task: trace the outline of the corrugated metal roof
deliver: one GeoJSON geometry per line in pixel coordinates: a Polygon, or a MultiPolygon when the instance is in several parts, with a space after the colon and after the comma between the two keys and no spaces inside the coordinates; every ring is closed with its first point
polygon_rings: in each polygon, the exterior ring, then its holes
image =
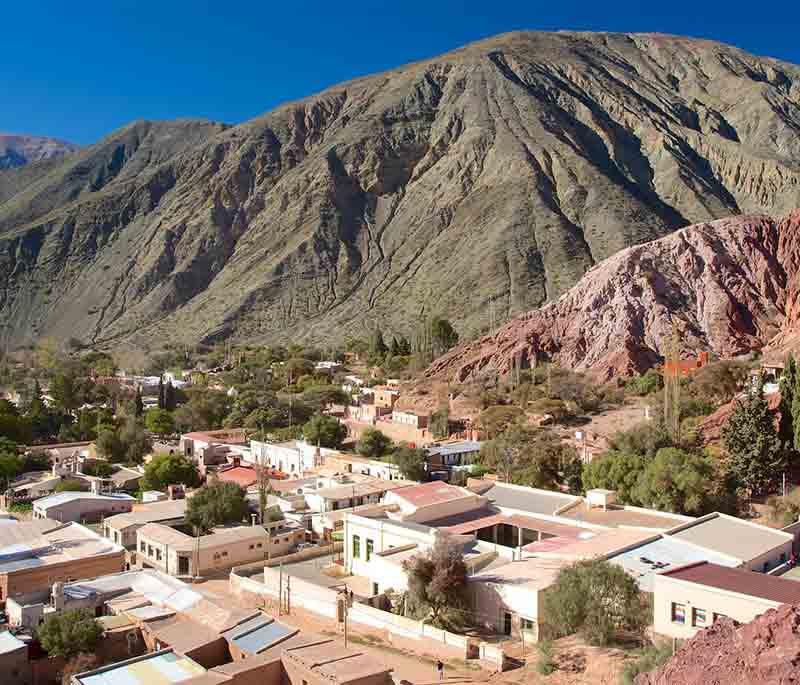
{"type": "Polygon", "coordinates": [[[688,565],[668,571],[664,571],[661,575],[689,582],[776,602],[790,604],[800,603],[800,583],[790,580],[742,569],[726,567],[704,561],[688,565]]]}
{"type": "Polygon", "coordinates": [[[500,507],[533,513],[549,515],[554,515],[556,511],[563,507],[578,501],[581,498],[561,493],[501,483],[496,483],[482,494],[492,500],[495,505],[500,507]]]}
{"type": "Polygon", "coordinates": [[[83,685],[171,685],[205,673],[205,669],[191,659],[177,655],[171,651],[147,656],[121,663],[115,666],[91,672],[81,677],[75,677],[83,685]]]}
{"type": "Polygon", "coordinates": [[[272,621],[247,632],[240,634],[232,639],[232,642],[245,652],[252,654],[256,654],[285,639],[298,632],[296,628],[290,627],[276,621],[272,621]]]}

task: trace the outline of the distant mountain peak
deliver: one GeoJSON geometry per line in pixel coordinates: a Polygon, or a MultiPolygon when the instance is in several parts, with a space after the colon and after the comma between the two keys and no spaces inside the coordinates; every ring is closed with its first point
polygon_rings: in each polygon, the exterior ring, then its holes
{"type": "Polygon", "coordinates": [[[0,131],[0,170],[19,167],[29,163],[70,154],[78,150],[78,146],[67,141],[51,137],[12,133],[0,131]]]}

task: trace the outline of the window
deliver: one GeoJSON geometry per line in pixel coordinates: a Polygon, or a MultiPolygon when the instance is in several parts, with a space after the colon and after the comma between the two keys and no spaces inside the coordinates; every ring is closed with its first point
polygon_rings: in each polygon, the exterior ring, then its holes
{"type": "Polygon", "coordinates": [[[255,545],[251,544],[250,543],[249,548],[250,550],[254,550],[255,549],[255,545]]]}
{"type": "Polygon", "coordinates": [[[672,608],[671,612],[672,618],[672,623],[685,624],[685,605],[673,602],[671,606],[672,608]]]}
{"type": "Polygon", "coordinates": [[[262,543],[257,543],[256,547],[260,549],[261,548],[263,547],[262,543]]]}
{"type": "Polygon", "coordinates": [[[156,559],[157,561],[161,561],[162,556],[162,552],[161,549],[158,548],[154,551],[156,551],[156,559]]]}
{"type": "Polygon", "coordinates": [[[141,541],[140,544],[140,551],[141,553],[145,553],[146,551],[146,543],[143,541],[141,541]]]}
{"type": "Polygon", "coordinates": [[[769,566],[768,562],[764,562],[763,565],[762,571],[765,573],[767,573],[769,566]]]}
{"type": "Polygon", "coordinates": [[[148,544],[148,551],[147,553],[148,557],[152,557],[154,553],[153,548],[152,546],[148,544]]]}
{"type": "Polygon", "coordinates": [[[352,542],[352,550],[353,558],[360,558],[360,537],[357,535],[353,535],[352,542]]]}
{"type": "Polygon", "coordinates": [[[374,541],[371,539],[366,539],[366,561],[370,560],[373,553],[374,545],[374,541]]]}
{"type": "Polygon", "coordinates": [[[227,551],[223,551],[221,554],[221,556],[226,557],[228,556],[228,552],[227,551]]]}
{"type": "Polygon", "coordinates": [[[522,617],[520,619],[520,626],[521,630],[530,632],[534,631],[535,624],[532,620],[522,617]]]}
{"type": "Polygon", "coordinates": [[[787,556],[785,552],[782,552],[780,556],[780,562],[785,564],[787,556]]]}
{"type": "Polygon", "coordinates": [[[703,627],[707,625],[707,615],[704,609],[697,608],[693,608],[693,626],[698,627],[703,627]]]}

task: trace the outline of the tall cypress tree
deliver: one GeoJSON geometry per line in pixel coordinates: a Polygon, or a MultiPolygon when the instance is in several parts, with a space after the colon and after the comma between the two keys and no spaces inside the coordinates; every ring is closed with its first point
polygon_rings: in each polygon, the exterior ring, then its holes
{"type": "Polygon", "coordinates": [[[784,371],[779,383],[781,398],[779,409],[780,413],[779,432],[779,436],[786,446],[791,450],[795,445],[795,438],[793,414],[795,387],[797,383],[797,369],[795,359],[791,354],[787,360],[784,371]]]}
{"type": "Polygon", "coordinates": [[[782,443],[775,426],[774,417],[763,394],[763,379],[759,379],[755,387],[750,388],[745,399],[737,401],[737,406],[722,431],[723,442],[730,458],[730,472],[739,485],[749,490],[752,494],[759,495],[772,491],[779,481],[787,465],[787,451],[782,443]]]}
{"type": "Polygon", "coordinates": [[[142,397],[141,392],[141,388],[137,385],[135,398],[134,403],[134,412],[136,417],[140,417],[143,415],[144,409],[142,397]]]}
{"type": "Polygon", "coordinates": [[[163,382],[163,375],[159,377],[159,381],[158,392],[159,390],[158,398],[159,396],[158,402],[158,406],[161,410],[166,408],[165,394],[165,390],[163,382]]]}

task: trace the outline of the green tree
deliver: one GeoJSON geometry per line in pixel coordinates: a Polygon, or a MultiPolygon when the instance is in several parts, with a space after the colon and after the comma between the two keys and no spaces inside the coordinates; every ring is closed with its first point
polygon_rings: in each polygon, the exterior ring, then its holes
{"type": "Polygon", "coordinates": [[[65,479],[56,484],[54,491],[57,492],[77,492],[86,491],[89,489],[88,485],[85,481],[76,479],[65,479]]]}
{"type": "Polygon", "coordinates": [[[442,536],[438,536],[432,548],[415,555],[402,563],[408,578],[407,599],[413,613],[420,617],[429,618],[433,625],[443,628],[455,628],[463,625],[468,593],[467,578],[467,570],[461,547],[442,536]]]}
{"type": "Polygon", "coordinates": [[[664,447],[674,446],[672,440],[662,421],[647,421],[638,424],[626,431],[621,431],[614,434],[610,442],[613,450],[630,454],[653,458],[658,450],[664,447]]]}
{"type": "Polygon", "coordinates": [[[356,450],[361,456],[372,459],[379,459],[391,450],[392,444],[391,439],[379,430],[374,428],[366,428],[363,432],[358,440],[356,450]]]}
{"type": "Polygon", "coordinates": [[[125,449],[119,437],[118,431],[115,426],[104,425],[98,431],[98,435],[95,444],[96,448],[101,456],[105,457],[110,462],[117,463],[125,460],[125,449]]]}
{"type": "Polygon", "coordinates": [[[72,373],[60,372],[55,375],[51,382],[49,390],[56,406],[66,412],[70,413],[76,410],[81,403],[78,393],[77,380],[72,373]]]}
{"type": "Polygon", "coordinates": [[[715,505],[709,483],[713,482],[715,475],[714,464],[710,458],[675,448],[662,448],[657,453],[654,459],[648,462],[641,474],[635,488],[634,499],[647,507],[674,513],[700,516],[714,510],[715,505]]]}
{"type": "Polygon", "coordinates": [[[620,566],[601,560],[587,560],[562,568],[555,582],[544,595],[542,615],[547,616],[547,626],[557,637],[579,633],[592,645],[606,646],[616,638],[633,634],[643,637],[649,621],[647,604],[640,593],[636,581],[620,566]]]}
{"type": "Polygon", "coordinates": [[[514,406],[496,405],[484,409],[478,416],[477,423],[480,428],[490,439],[496,437],[504,432],[507,428],[520,419],[523,415],[522,410],[518,407],[514,406]]]}
{"type": "Polygon", "coordinates": [[[371,334],[369,345],[369,352],[371,357],[384,357],[388,351],[388,349],[384,341],[383,334],[380,328],[377,325],[371,334]]]}
{"type": "Polygon", "coordinates": [[[141,483],[142,490],[162,490],[171,484],[183,484],[189,487],[196,487],[200,482],[200,476],[194,464],[180,454],[158,454],[145,466],[144,473],[141,483]]]}
{"type": "Polygon", "coordinates": [[[689,390],[696,397],[714,407],[732,401],[748,377],[748,366],[744,362],[729,360],[723,360],[706,365],[693,373],[689,382],[689,390]]]}
{"type": "Polygon", "coordinates": [[[738,484],[756,495],[766,494],[777,485],[787,466],[787,453],[780,440],[775,424],[775,419],[763,395],[763,384],[760,380],[741,400],[737,400],[736,408],[722,430],[723,443],[729,456],[731,473],[738,484]]]}
{"type": "Polygon", "coordinates": [[[796,450],[793,411],[795,389],[798,382],[798,369],[793,355],[789,355],[785,367],[784,372],[779,382],[779,387],[781,398],[779,409],[780,417],[778,430],[779,436],[782,441],[787,448],[796,450]]]}
{"type": "Polygon", "coordinates": [[[201,488],[188,500],[186,516],[187,523],[191,525],[200,532],[205,533],[218,526],[243,522],[249,511],[245,490],[236,483],[224,481],[217,481],[201,488]]]}
{"type": "Polygon", "coordinates": [[[97,461],[93,462],[89,462],[85,463],[82,469],[83,473],[86,475],[102,478],[108,478],[113,474],[115,469],[110,463],[103,461],[97,461]]]}
{"type": "Polygon", "coordinates": [[[424,450],[417,448],[413,448],[406,444],[402,444],[394,449],[391,455],[391,462],[397,465],[403,478],[408,480],[420,482],[427,480],[426,461],[426,454],[424,450]]]}
{"type": "Polygon", "coordinates": [[[514,424],[498,437],[485,443],[482,447],[480,455],[480,462],[484,467],[495,470],[500,478],[504,481],[536,488],[551,489],[557,487],[560,482],[565,465],[576,458],[574,449],[564,444],[556,434],[546,429],[534,428],[520,424],[514,424]]]}
{"type": "Polygon", "coordinates": [[[147,411],[145,415],[145,423],[147,430],[157,435],[161,436],[172,435],[175,431],[175,423],[171,412],[165,409],[154,408],[147,411]]]}
{"type": "Polygon", "coordinates": [[[649,369],[645,374],[629,379],[626,385],[627,389],[632,393],[639,396],[645,396],[663,389],[663,378],[659,372],[654,369],[649,369]]]}
{"type": "Polygon", "coordinates": [[[89,653],[93,652],[102,634],[102,629],[89,610],[80,609],[78,610],[68,610],[48,616],[38,630],[38,635],[41,645],[50,657],[61,657],[69,659],[80,653],[89,653]]]}
{"type": "Polygon", "coordinates": [[[448,320],[440,317],[435,317],[431,322],[430,327],[434,358],[440,356],[458,344],[459,337],[452,325],[448,320]]]}
{"type": "Polygon", "coordinates": [[[636,497],[636,489],[639,479],[647,464],[647,458],[641,455],[615,450],[611,450],[600,455],[584,466],[582,476],[583,486],[586,490],[599,488],[617,491],[618,498],[621,502],[635,505],[639,503],[636,497]]]}
{"type": "Polygon", "coordinates": [[[339,448],[347,436],[347,427],[343,424],[333,417],[317,414],[310,419],[303,427],[303,436],[308,443],[328,448],[339,448]]]}
{"type": "Polygon", "coordinates": [[[4,492],[9,482],[15,478],[23,472],[24,461],[19,455],[16,443],[3,437],[0,437],[0,492],[4,492]]]}
{"type": "Polygon", "coordinates": [[[141,463],[144,457],[152,448],[152,442],[146,433],[143,425],[132,417],[129,417],[124,420],[119,432],[119,439],[124,448],[124,460],[130,463],[136,464],[141,463]]]}
{"type": "Polygon", "coordinates": [[[144,407],[140,388],[141,387],[137,386],[134,401],[134,415],[138,418],[142,416],[144,412],[144,407]]]}

